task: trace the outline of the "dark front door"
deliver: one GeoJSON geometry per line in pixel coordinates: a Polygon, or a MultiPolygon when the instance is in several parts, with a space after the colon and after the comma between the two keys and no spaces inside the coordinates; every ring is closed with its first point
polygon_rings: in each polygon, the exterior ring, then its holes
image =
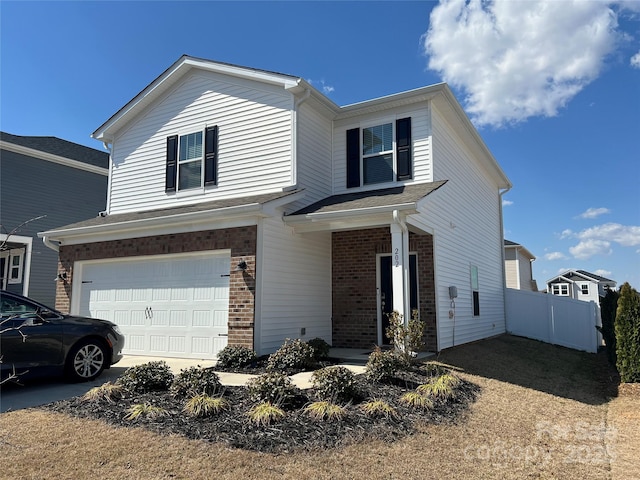
{"type": "MultiPolygon", "coordinates": [[[[389,316],[393,311],[392,265],[392,255],[380,256],[380,305],[381,317],[382,345],[388,345],[391,343],[386,333],[387,328],[389,327],[389,316]]],[[[409,254],[409,283],[410,311],[408,314],[409,318],[413,310],[419,308],[418,286],[417,275],[417,254],[409,254]]]]}

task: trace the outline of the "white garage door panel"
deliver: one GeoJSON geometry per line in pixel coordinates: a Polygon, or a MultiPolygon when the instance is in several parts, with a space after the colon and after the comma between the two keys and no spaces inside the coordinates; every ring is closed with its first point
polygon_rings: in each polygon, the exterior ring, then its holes
{"type": "Polygon", "coordinates": [[[120,326],[126,338],[124,354],[152,355],[183,358],[213,359],[227,343],[227,332],[230,258],[228,252],[203,255],[188,255],[177,257],[154,257],[102,263],[88,263],[82,266],[82,282],[80,306],[80,314],[112,320],[120,326]]]}

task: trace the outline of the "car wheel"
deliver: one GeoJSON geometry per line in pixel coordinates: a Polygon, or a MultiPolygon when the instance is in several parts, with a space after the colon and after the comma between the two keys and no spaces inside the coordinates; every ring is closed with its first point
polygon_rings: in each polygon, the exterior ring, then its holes
{"type": "Polygon", "coordinates": [[[72,348],[67,358],[66,369],[68,377],[74,381],[89,381],[99,376],[106,366],[107,358],[107,350],[100,340],[86,340],[80,342],[72,348]]]}

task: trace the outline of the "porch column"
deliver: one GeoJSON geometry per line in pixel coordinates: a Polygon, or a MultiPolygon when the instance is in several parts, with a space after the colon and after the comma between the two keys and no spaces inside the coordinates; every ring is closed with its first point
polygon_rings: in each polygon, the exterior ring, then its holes
{"type": "Polygon", "coordinates": [[[392,271],[393,309],[403,316],[405,323],[407,319],[405,304],[407,304],[406,298],[408,289],[405,288],[408,268],[408,233],[403,231],[402,226],[394,222],[390,227],[392,250],[392,271]]]}

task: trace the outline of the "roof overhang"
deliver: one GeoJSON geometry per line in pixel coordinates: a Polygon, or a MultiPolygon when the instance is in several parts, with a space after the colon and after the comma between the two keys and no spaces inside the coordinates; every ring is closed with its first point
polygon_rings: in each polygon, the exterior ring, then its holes
{"type": "Polygon", "coordinates": [[[58,242],[62,245],[73,245],[151,236],[191,232],[256,225],[260,218],[272,216],[277,208],[304,197],[304,191],[289,192],[265,201],[258,201],[258,196],[243,204],[198,209],[198,207],[169,209],[128,214],[119,214],[101,217],[60,228],[38,233],[39,237],[46,239],[45,243],[53,241],[58,242]]]}

